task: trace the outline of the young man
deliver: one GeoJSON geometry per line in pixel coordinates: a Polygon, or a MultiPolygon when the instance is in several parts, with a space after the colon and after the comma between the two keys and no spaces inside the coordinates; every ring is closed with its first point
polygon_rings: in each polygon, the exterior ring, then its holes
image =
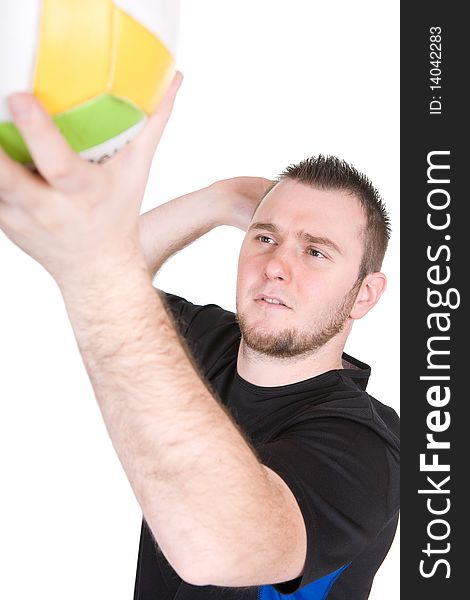
{"type": "Polygon", "coordinates": [[[177,77],[163,104],[137,140],[103,166],[85,164],[72,153],[39,106],[26,94],[12,99],[11,110],[42,177],[30,174],[0,153],[0,226],[14,242],[45,266],[58,283],[108,431],[144,514],[135,593],[135,599],[275,598],[294,593],[296,598],[367,599],[373,576],[393,541],[398,511],[398,447],[396,415],[364,392],[370,369],[342,352],[353,321],[365,315],[376,304],[386,284],[380,268],[388,237],[388,220],[370,182],[338,160],[318,158],[288,170],[258,204],[268,182],[246,178],[225,182],[159,207],[139,220],[139,209],[152,156],[169,115],[179,81],[177,77]],[[178,297],[155,292],[151,276],[168,256],[220,222],[248,228],[240,254],[237,294],[237,317],[215,306],[198,307],[178,297]],[[214,192],[225,188],[225,200],[219,202],[214,192]]]}

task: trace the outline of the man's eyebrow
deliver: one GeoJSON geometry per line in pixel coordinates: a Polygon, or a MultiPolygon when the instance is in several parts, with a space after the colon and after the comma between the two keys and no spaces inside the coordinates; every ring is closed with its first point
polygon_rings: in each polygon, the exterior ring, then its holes
{"type": "Polygon", "coordinates": [[[273,223],[269,223],[255,222],[249,228],[249,230],[257,229],[264,230],[268,231],[272,233],[280,233],[280,229],[274,224],[273,223]]]}
{"type": "MultiPolygon", "coordinates": [[[[343,254],[338,245],[329,238],[320,236],[315,236],[303,231],[297,232],[297,237],[301,238],[305,242],[326,247],[341,255],[343,254]]],[[[273,233],[279,234],[281,231],[278,226],[272,223],[254,222],[249,228],[249,230],[264,230],[273,233]]]]}
{"type": "Polygon", "coordinates": [[[338,245],[329,238],[325,237],[315,236],[303,231],[296,234],[305,241],[312,244],[318,245],[325,246],[331,249],[337,253],[341,255],[343,254],[341,250],[338,245]]]}

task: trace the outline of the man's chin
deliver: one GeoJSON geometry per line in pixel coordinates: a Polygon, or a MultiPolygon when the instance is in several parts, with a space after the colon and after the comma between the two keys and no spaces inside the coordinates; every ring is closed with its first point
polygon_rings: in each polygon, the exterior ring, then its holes
{"type": "Polygon", "coordinates": [[[311,353],[316,349],[308,345],[302,344],[297,341],[294,333],[285,332],[281,335],[261,336],[243,336],[243,342],[247,347],[256,352],[265,356],[281,359],[290,359],[311,353]]]}
{"type": "Polygon", "coordinates": [[[278,330],[261,326],[249,325],[242,316],[237,315],[243,342],[246,347],[258,353],[275,358],[292,358],[300,355],[312,350],[311,346],[305,344],[305,340],[299,340],[299,336],[297,331],[293,329],[278,330]]]}
{"type": "Polygon", "coordinates": [[[258,353],[269,357],[286,359],[290,359],[315,353],[318,349],[322,347],[343,330],[346,321],[343,317],[325,324],[320,330],[316,331],[301,332],[295,329],[276,329],[269,327],[249,324],[243,314],[236,317],[239,324],[243,342],[246,347],[258,353]]]}

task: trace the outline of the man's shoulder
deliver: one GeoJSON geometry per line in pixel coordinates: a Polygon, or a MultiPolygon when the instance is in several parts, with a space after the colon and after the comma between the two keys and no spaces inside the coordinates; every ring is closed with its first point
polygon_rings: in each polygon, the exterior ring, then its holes
{"type": "Polygon", "coordinates": [[[343,352],[343,370],[338,371],[342,385],[351,390],[351,397],[354,397],[359,404],[366,404],[370,409],[370,418],[375,421],[379,429],[385,426],[388,429],[397,437],[399,436],[399,417],[395,410],[389,406],[381,402],[371,395],[366,390],[371,371],[371,367],[367,364],[343,352]]]}
{"type": "Polygon", "coordinates": [[[240,340],[240,331],[236,317],[234,313],[215,304],[200,305],[191,302],[182,297],[158,290],[179,332],[185,340],[193,358],[206,377],[213,370],[215,365],[221,360],[234,360],[237,354],[240,340]]]}
{"type": "Polygon", "coordinates": [[[236,318],[234,313],[214,303],[204,304],[199,304],[192,302],[181,296],[158,289],[156,290],[171,312],[177,314],[181,312],[189,313],[188,315],[200,313],[210,313],[219,314],[220,316],[224,315],[228,318],[235,320],[236,318]]]}

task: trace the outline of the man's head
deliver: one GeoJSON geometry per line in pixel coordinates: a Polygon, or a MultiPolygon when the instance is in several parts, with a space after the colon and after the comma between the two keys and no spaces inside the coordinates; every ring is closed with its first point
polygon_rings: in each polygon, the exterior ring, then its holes
{"type": "Polygon", "coordinates": [[[318,156],[288,167],[262,199],[254,214],[240,253],[237,289],[237,313],[244,341],[247,346],[264,354],[287,358],[313,352],[334,338],[344,344],[354,319],[363,317],[377,302],[385,287],[385,277],[380,271],[390,232],[389,220],[379,195],[367,178],[338,158],[318,156]]]}

